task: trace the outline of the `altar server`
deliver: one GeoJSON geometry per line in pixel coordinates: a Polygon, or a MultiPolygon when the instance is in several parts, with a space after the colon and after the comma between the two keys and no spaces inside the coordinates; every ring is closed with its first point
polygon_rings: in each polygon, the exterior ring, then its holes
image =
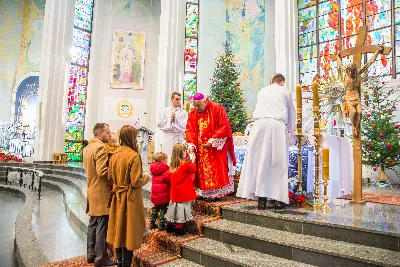
{"type": "Polygon", "coordinates": [[[171,155],[173,146],[177,143],[185,143],[182,133],[185,132],[188,118],[188,114],[186,110],[180,107],[181,98],[181,94],[175,91],[171,96],[171,106],[160,110],[158,118],[157,123],[158,128],[164,132],[162,146],[162,152],[166,154],[171,159],[171,155]]]}
{"type": "Polygon", "coordinates": [[[237,196],[240,197],[254,200],[258,199],[258,208],[262,209],[270,208],[283,209],[284,203],[289,204],[288,187],[288,132],[293,137],[294,135],[295,111],[290,91],[284,87],[285,83],[284,75],[276,74],[272,80],[272,84],[260,90],[253,116],[255,120],[254,125],[250,132],[248,144],[237,192],[237,196]]]}

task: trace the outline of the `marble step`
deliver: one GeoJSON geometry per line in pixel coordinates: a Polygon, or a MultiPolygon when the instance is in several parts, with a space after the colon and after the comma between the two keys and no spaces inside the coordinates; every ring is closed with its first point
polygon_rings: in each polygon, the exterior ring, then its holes
{"type": "Polygon", "coordinates": [[[179,259],[177,260],[163,264],[162,264],[158,266],[167,267],[201,267],[202,265],[197,264],[187,260],[183,259],[179,259]]]}
{"type": "Polygon", "coordinates": [[[279,211],[271,210],[257,210],[257,201],[249,201],[222,207],[222,218],[229,220],[284,231],[351,243],[386,249],[396,251],[400,251],[400,229],[398,219],[400,212],[400,206],[367,203],[362,206],[356,205],[352,206],[338,207],[332,206],[330,212],[316,211],[307,209],[293,208],[288,208],[279,211]]]}
{"type": "Polygon", "coordinates": [[[75,189],[81,199],[81,203],[84,203],[84,207],[82,208],[86,208],[86,200],[87,194],[86,185],[86,181],[82,181],[82,180],[70,177],[68,177],[61,175],[49,174],[45,174],[42,181],[53,181],[62,183],[70,186],[75,189]]]}
{"type": "Polygon", "coordinates": [[[204,224],[203,232],[205,237],[211,239],[228,244],[291,260],[319,266],[400,266],[400,253],[388,250],[326,239],[322,238],[273,229],[221,219],[217,221],[204,224]]]}
{"type": "Polygon", "coordinates": [[[220,266],[227,267],[245,266],[258,267],[266,267],[270,266],[277,267],[313,266],[293,261],[247,249],[238,246],[230,245],[207,238],[203,238],[195,240],[183,244],[182,249],[182,257],[185,259],[200,265],[210,267],[220,266]]]}

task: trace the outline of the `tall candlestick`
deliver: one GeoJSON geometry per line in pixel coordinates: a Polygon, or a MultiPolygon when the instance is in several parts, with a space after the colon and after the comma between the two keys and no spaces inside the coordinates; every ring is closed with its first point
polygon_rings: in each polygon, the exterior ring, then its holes
{"type": "Polygon", "coordinates": [[[316,107],[314,106],[319,106],[319,87],[318,82],[313,82],[312,86],[313,94],[313,106],[316,107]]]}
{"type": "Polygon", "coordinates": [[[301,85],[297,85],[296,88],[296,96],[297,110],[296,114],[297,118],[296,125],[297,134],[298,150],[298,192],[302,192],[303,191],[302,186],[302,89],[301,85]]]}
{"type": "Polygon", "coordinates": [[[323,203],[321,208],[325,211],[330,209],[328,202],[327,189],[329,177],[329,148],[325,147],[323,148],[322,149],[322,177],[324,188],[323,203]]]}
{"type": "Polygon", "coordinates": [[[185,107],[187,112],[189,112],[190,108],[190,102],[186,102],[185,107]]]}
{"type": "Polygon", "coordinates": [[[302,108],[302,88],[300,84],[299,83],[296,87],[296,98],[297,108],[302,108]]]}

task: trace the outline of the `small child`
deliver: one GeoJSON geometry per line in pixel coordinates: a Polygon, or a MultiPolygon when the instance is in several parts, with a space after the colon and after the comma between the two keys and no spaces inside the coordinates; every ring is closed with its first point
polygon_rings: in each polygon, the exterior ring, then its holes
{"type": "Polygon", "coordinates": [[[167,233],[175,232],[176,235],[184,235],[185,233],[182,227],[184,223],[193,219],[191,207],[193,202],[196,198],[196,193],[194,187],[192,176],[196,171],[195,159],[194,154],[191,155],[189,160],[186,154],[186,146],[183,144],[175,144],[173,147],[170,166],[171,176],[171,190],[170,199],[171,201],[166,215],[167,223],[167,233]]]}
{"type": "Polygon", "coordinates": [[[150,229],[155,229],[157,228],[161,231],[166,230],[166,222],[165,217],[170,199],[170,175],[169,166],[167,165],[168,157],[165,153],[160,152],[155,154],[154,158],[154,162],[151,164],[150,169],[152,176],[151,197],[151,201],[154,205],[152,209],[150,222],[150,229]],[[160,212],[159,225],[155,223],[157,219],[159,211],[160,212]]]}
{"type": "Polygon", "coordinates": [[[111,137],[108,143],[105,144],[106,147],[109,152],[109,153],[113,152],[119,148],[118,137],[115,133],[110,133],[111,137]]]}

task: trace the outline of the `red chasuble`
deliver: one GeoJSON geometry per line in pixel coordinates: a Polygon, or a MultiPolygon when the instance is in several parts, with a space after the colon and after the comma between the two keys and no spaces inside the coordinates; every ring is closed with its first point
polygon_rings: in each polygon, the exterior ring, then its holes
{"type": "Polygon", "coordinates": [[[204,112],[200,113],[193,109],[190,111],[186,129],[186,142],[192,144],[196,147],[196,158],[197,170],[194,182],[195,187],[204,190],[217,189],[229,185],[228,168],[228,153],[230,153],[232,157],[233,163],[235,165],[234,147],[233,145],[232,132],[226,111],[220,104],[207,100],[207,105],[204,112]],[[226,141],[221,150],[219,150],[213,146],[209,148],[203,148],[200,144],[207,144],[211,138],[216,139],[227,138],[226,141]]]}

